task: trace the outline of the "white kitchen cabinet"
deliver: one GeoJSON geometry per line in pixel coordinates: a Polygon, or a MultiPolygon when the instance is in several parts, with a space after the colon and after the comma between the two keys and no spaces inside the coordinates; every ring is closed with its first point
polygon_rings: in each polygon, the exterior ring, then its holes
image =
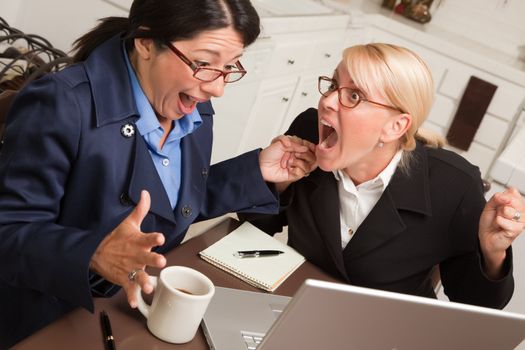
{"type": "MultiPolygon", "coordinates": [[[[255,45],[262,41],[269,41],[270,53],[261,58],[260,50],[247,49],[247,54],[252,52],[259,62],[261,83],[257,85],[243,80],[214,102],[215,114],[215,135],[212,162],[216,162],[256,148],[266,147],[273,138],[285,132],[289,125],[298,114],[310,107],[316,107],[320,96],[317,90],[317,79],[319,75],[331,75],[341,57],[348,17],[339,16],[316,19],[310,30],[303,30],[311,28],[297,18],[282,18],[283,27],[274,19],[262,27],[267,29],[255,45]]],[[[245,65],[250,75],[251,67],[245,65]]],[[[307,16],[306,21],[314,19],[307,16]]],[[[243,57],[241,62],[245,63],[246,58],[243,57]]]]}
{"type": "Polygon", "coordinates": [[[260,39],[246,50],[241,59],[242,64],[248,72],[242,80],[226,85],[223,97],[211,100],[215,111],[214,120],[214,146],[212,149],[212,163],[216,163],[223,160],[230,158],[238,154],[241,139],[242,139],[258,94],[261,83],[265,77],[265,73],[267,68],[269,58],[274,47],[274,43],[268,39],[260,39]]]}
{"type": "Polygon", "coordinates": [[[319,74],[310,74],[300,78],[292,98],[292,100],[282,122],[279,133],[284,134],[288,129],[290,125],[296,117],[300,113],[311,107],[317,108],[318,102],[321,96],[317,88],[317,83],[319,74]]]}
{"type": "Polygon", "coordinates": [[[296,81],[292,79],[275,79],[264,81],[261,85],[249,122],[243,134],[240,146],[240,153],[257,148],[263,148],[270,144],[271,140],[279,134],[279,130],[283,119],[287,111],[296,85],[296,81]]]}

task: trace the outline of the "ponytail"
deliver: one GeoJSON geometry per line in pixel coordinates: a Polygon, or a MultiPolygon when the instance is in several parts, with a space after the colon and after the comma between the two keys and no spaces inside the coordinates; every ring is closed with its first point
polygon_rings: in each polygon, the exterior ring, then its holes
{"type": "Polygon", "coordinates": [[[73,56],[73,63],[74,63],[86,60],[93,50],[115,35],[119,33],[125,34],[128,30],[129,24],[128,18],[122,17],[107,17],[99,20],[100,23],[94,28],[73,42],[73,52],[75,52],[73,56]]]}
{"type": "Polygon", "coordinates": [[[439,135],[435,133],[425,129],[419,128],[415,136],[415,139],[428,147],[437,148],[441,148],[447,145],[447,141],[442,137],[439,135]]]}

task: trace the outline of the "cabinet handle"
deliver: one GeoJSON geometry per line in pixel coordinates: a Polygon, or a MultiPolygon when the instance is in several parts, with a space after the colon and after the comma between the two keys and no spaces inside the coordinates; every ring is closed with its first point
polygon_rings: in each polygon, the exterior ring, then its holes
{"type": "Polygon", "coordinates": [[[301,95],[305,97],[309,94],[306,92],[302,92],[301,95]]]}
{"type": "Polygon", "coordinates": [[[289,58],[287,62],[289,65],[293,65],[295,62],[295,60],[290,59],[289,58]]]}
{"type": "Polygon", "coordinates": [[[331,56],[331,54],[327,53],[326,53],[323,55],[327,58],[330,58],[331,56]]]}
{"type": "Polygon", "coordinates": [[[289,100],[289,98],[285,97],[283,97],[282,100],[282,102],[288,102],[289,100]]]}

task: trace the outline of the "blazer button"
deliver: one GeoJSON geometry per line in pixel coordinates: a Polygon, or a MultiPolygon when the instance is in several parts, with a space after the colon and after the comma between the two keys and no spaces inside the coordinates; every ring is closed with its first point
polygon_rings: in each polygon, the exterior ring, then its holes
{"type": "Polygon", "coordinates": [[[120,203],[125,206],[130,206],[132,203],[130,198],[128,194],[124,192],[120,195],[120,203]]]}
{"type": "Polygon", "coordinates": [[[190,217],[192,214],[192,209],[190,205],[185,205],[181,210],[183,217],[190,217]]]}
{"type": "Polygon", "coordinates": [[[208,169],[204,168],[203,168],[201,173],[203,178],[204,178],[206,179],[208,175],[208,169]]]}

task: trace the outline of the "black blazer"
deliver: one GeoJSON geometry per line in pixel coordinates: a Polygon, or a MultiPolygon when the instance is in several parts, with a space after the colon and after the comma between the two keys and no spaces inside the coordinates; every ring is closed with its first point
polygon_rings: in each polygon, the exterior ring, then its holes
{"type": "MultiPolygon", "coordinates": [[[[317,169],[307,177],[291,185],[281,196],[281,212],[277,215],[242,215],[267,232],[272,233],[281,231],[283,226],[288,225],[289,244],[306,257],[310,261],[341,280],[354,285],[429,297],[436,297],[431,283],[431,269],[439,264],[444,293],[453,301],[498,308],[505,306],[512,296],[514,285],[512,274],[512,253],[509,247],[505,267],[505,277],[498,281],[489,280],[482,270],[482,261],[478,238],[478,222],[485,203],[482,182],[479,170],[457,154],[443,149],[430,148],[418,143],[408,175],[398,169],[376,205],[358,229],[344,250],[341,246],[338,189],[334,174],[317,169]]],[[[309,109],[296,118],[287,133],[318,143],[317,122],[317,110],[309,109]]]]}

